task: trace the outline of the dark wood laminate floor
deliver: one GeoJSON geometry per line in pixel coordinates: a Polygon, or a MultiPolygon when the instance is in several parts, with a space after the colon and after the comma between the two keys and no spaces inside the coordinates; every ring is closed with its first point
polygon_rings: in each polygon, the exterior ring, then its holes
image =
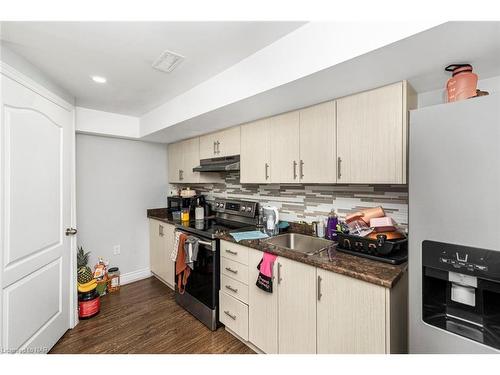
{"type": "Polygon", "coordinates": [[[212,332],[181,307],[176,304],[173,291],[155,278],[151,277],[122,287],[119,293],[111,294],[101,298],[101,312],[97,316],[87,320],[83,320],[72,330],[68,330],[49,353],[160,353],[171,354],[175,353],[192,354],[245,354],[254,352],[222,328],[212,332]]]}

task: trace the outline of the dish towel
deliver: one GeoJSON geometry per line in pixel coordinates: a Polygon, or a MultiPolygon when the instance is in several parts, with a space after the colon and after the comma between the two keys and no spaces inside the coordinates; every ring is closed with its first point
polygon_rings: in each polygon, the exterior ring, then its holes
{"type": "Polygon", "coordinates": [[[175,265],[175,273],[177,277],[177,284],[179,294],[184,294],[186,285],[190,274],[191,269],[187,266],[184,248],[185,242],[188,236],[182,233],[181,233],[179,237],[179,242],[178,246],[180,250],[177,251],[177,257],[175,265]]]}
{"type": "Polygon", "coordinates": [[[243,240],[250,240],[261,239],[269,237],[268,235],[262,232],[258,231],[248,231],[244,232],[234,232],[229,234],[234,238],[235,242],[239,242],[243,240]]]}
{"type": "Polygon", "coordinates": [[[199,241],[196,237],[190,236],[186,239],[184,246],[185,258],[185,262],[188,267],[192,269],[194,269],[194,263],[197,259],[199,243],[197,242],[199,241]]]}
{"type": "Polygon", "coordinates": [[[265,252],[262,259],[257,267],[258,270],[260,271],[257,279],[256,286],[268,293],[273,293],[273,280],[272,272],[273,266],[277,256],[265,252]]]}
{"type": "Polygon", "coordinates": [[[170,255],[170,258],[174,263],[177,259],[177,255],[179,246],[179,240],[180,236],[182,233],[178,231],[175,231],[175,235],[174,244],[172,251],[170,255]]]}

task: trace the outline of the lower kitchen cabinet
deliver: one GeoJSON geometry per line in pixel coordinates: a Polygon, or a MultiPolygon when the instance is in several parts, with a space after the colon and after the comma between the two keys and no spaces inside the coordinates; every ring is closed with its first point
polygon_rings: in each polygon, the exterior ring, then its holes
{"type": "MultiPolygon", "coordinates": [[[[318,353],[322,354],[399,353],[407,353],[407,274],[392,288],[387,288],[279,256],[273,266],[273,293],[264,292],[255,285],[259,272],[257,268],[264,253],[248,247],[248,285],[222,274],[221,287],[221,310],[224,306],[221,319],[226,325],[242,339],[268,354],[318,353]],[[231,293],[225,290],[227,284],[230,288],[231,293]],[[248,327],[248,339],[244,336],[248,327]],[[248,325],[245,319],[248,310],[248,325]]],[[[225,248],[232,245],[223,241],[221,246],[225,248]]],[[[231,262],[232,268],[237,269],[236,262],[231,262]]],[[[241,251],[242,245],[235,245],[241,251]]]]}
{"type": "Polygon", "coordinates": [[[316,268],[312,266],[294,261],[286,258],[279,257],[277,260],[277,272],[278,284],[275,292],[278,294],[278,352],[281,354],[316,354],[316,268]]]}
{"type": "Polygon", "coordinates": [[[169,258],[174,245],[175,237],[175,226],[153,219],[149,219],[150,237],[150,262],[151,272],[158,278],[172,288],[175,286],[175,263],[169,258]]]}
{"type": "Polygon", "coordinates": [[[385,288],[346,276],[319,269],[317,273],[320,297],[317,306],[317,333],[318,353],[386,353],[385,339],[386,325],[385,315],[386,311],[385,302],[385,288]]]}
{"type": "MultiPolygon", "coordinates": [[[[249,276],[248,304],[249,308],[249,321],[248,325],[249,331],[249,341],[254,345],[265,353],[274,354],[278,354],[278,294],[275,287],[272,293],[268,293],[262,290],[255,285],[259,272],[257,267],[263,257],[263,252],[249,248],[248,254],[249,276]]],[[[274,262],[273,275],[276,275],[277,262],[274,262]]],[[[276,287],[276,277],[273,282],[276,287]]]]}

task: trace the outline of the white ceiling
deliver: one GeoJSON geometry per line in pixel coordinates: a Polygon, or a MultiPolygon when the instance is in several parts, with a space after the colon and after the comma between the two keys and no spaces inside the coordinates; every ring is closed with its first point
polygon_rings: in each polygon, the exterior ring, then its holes
{"type": "Polygon", "coordinates": [[[1,22],[2,32],[1,38],[8,47],[36,66],[64,89],[75,96],[76,105],[111,112],[139,116],[219,73],[301,26],[305,22],[1,22]],[[163,73],[150,68],[153,61],[166,49],[185,56],[185,60],[171,73],[163,73]],[[92,74],[106,77],[108,82],[102,86],[89,79],[92,74]]]}
{"type": "Polygon", "coordinates": [[[143,137],[145,140],[168,143],[216,130],[270,116],[402,80],[408,80],[418,93],[442,89],[450,75],[443,68],[451,63],[470,62],[481,79],[500,75],[500,22],[448,22],[425,31],[286,84],[178,123],[143,137]]]}

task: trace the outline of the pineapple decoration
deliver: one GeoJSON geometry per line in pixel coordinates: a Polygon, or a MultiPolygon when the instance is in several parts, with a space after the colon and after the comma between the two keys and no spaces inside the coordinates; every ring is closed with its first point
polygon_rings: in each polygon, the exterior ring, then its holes
{"type": "Polygon", "coordinates": [[[95,289],[96,285],[96,280],[94,279],[92,270],[88,267],[88,263],[90,252],[84,252],[83,246],[79,246],[77,254],[77,270],[78,292],[86,292],[95,289]]]}

